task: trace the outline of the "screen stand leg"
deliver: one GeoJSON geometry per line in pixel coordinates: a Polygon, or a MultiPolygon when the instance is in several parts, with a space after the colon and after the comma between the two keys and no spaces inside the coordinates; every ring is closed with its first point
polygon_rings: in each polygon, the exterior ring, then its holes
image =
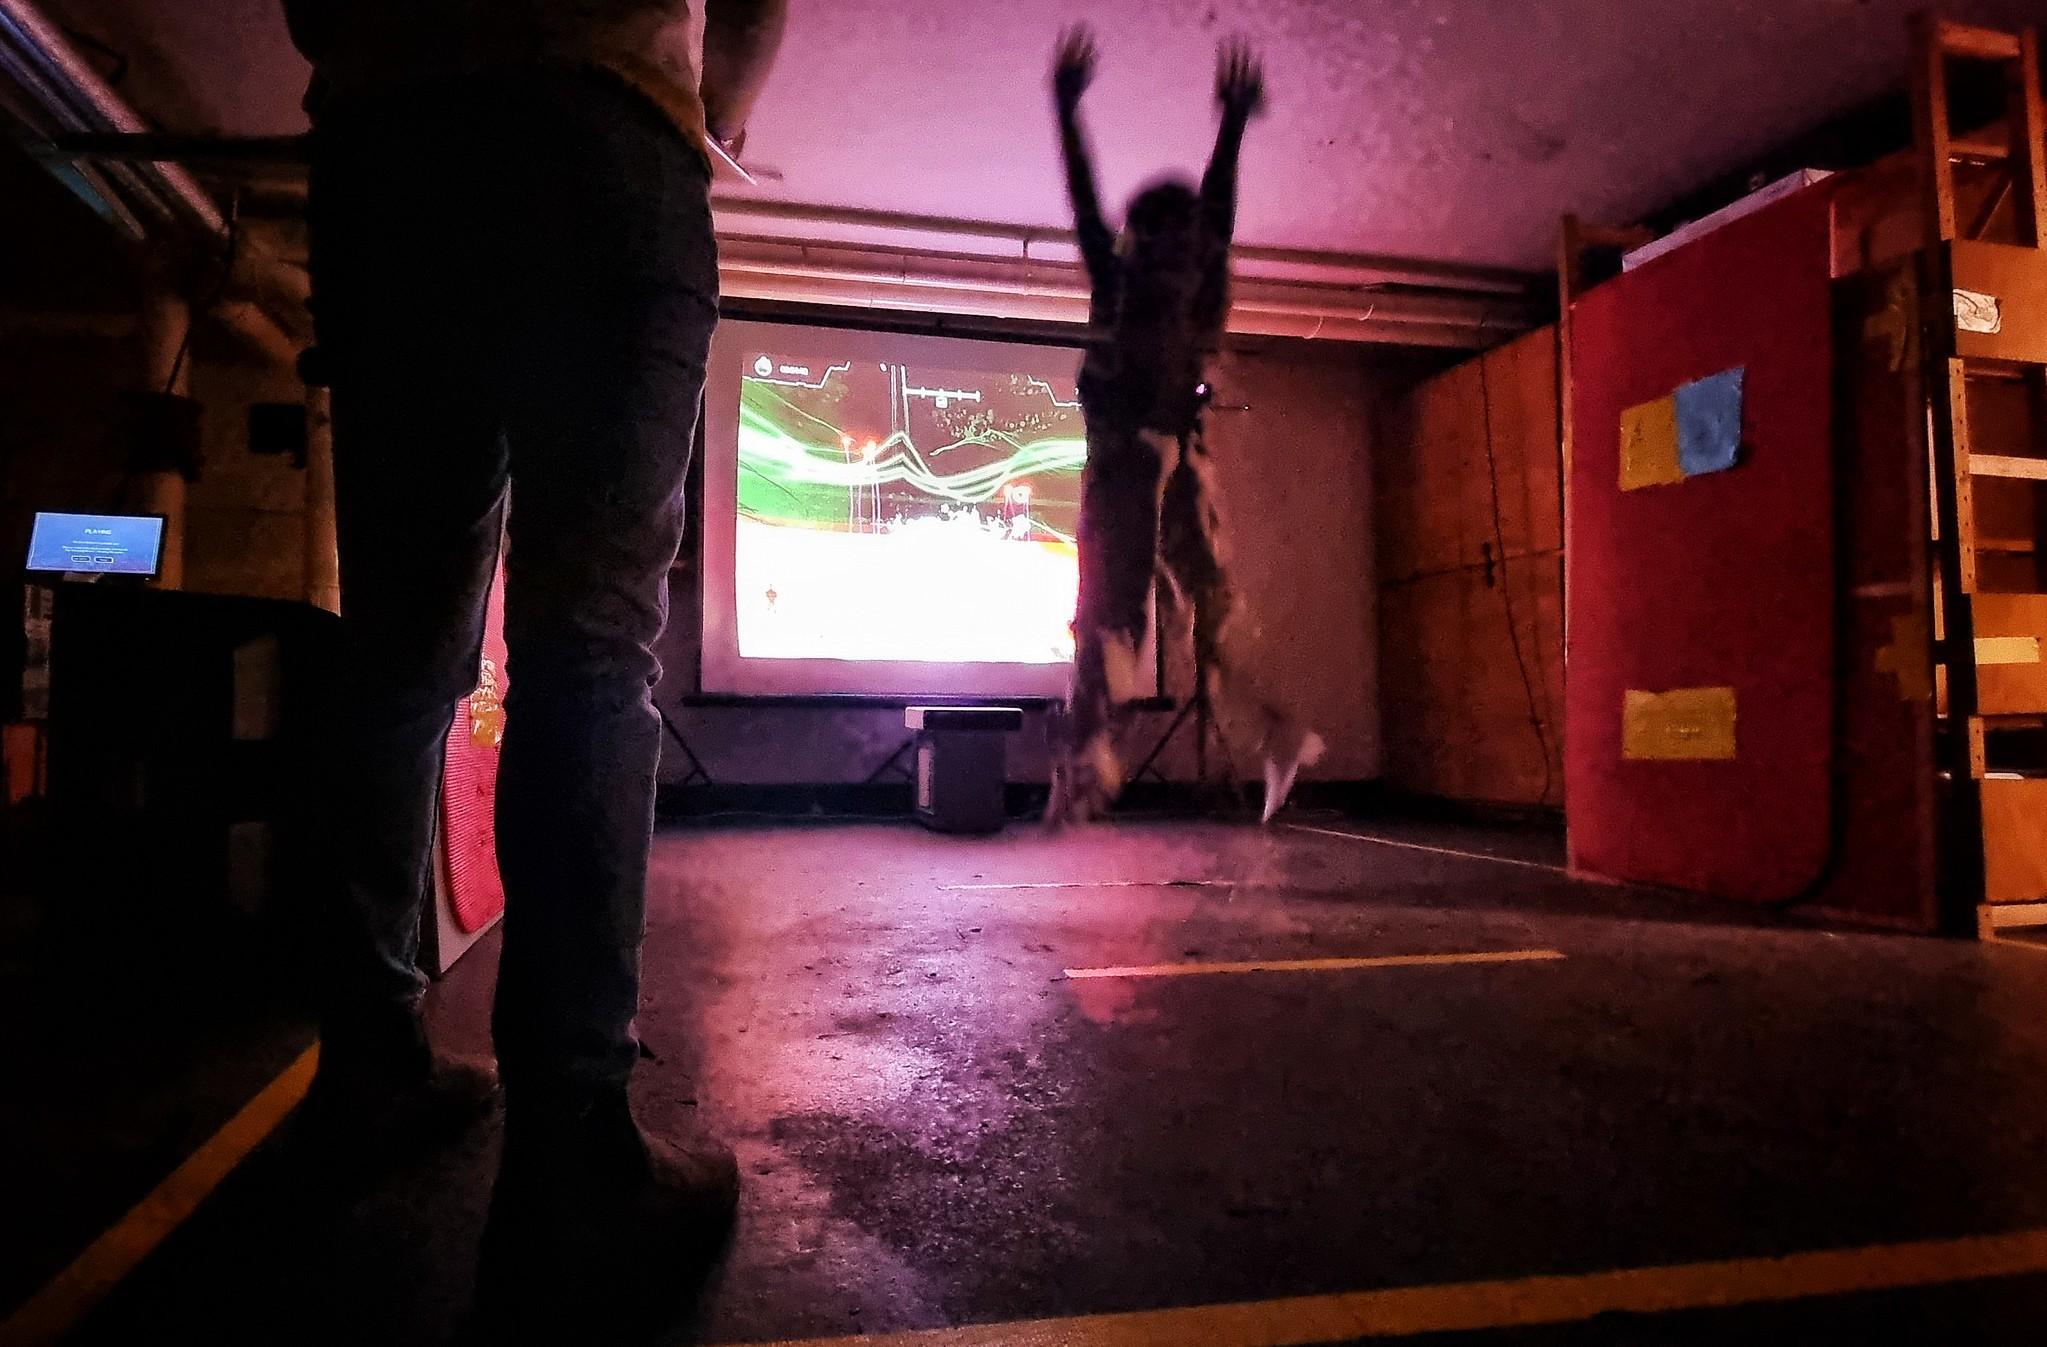
{"type": "Polygon", "coordinates": [[[657,704],[656,709],[667,732],[684,753],[690,768],[680,784],[685,787],[695,784],[710,786],[716,784],[677,726],[665,710],[657,704]]]}
{"type": "Polygon", "coordinates": [[[907,780],[914,780],[914,775],[909,768],[902,765],[902,760],[916,747],[917,737],[912,736],[899,746],[863,780],[862,785],[874,785],[892,772],[907,780]]]}
{"type": "Polygon", "coordinates": [[[1157,764],[1167,748],[1191,720],[1194,728],[1195,746],[1196,787],[1205,797],[1213,800],[1218,796],[1223,807],[1252,808],[1241,782],[1236,780],[1228,744],[1214,715],[1205,668],[1197,667],[1194,680],[1195,691],[1180,707],[1152,748],[1129,778],[1130,785],[1148,777],[1161,786],[1172,784],[1157,764]],[[1212,737],[1224,751],[1222,779],[1211,783],[1209,750],[1212,737]]]}
{"type": "Polygon", "coordinates": [[[1148,777],[1162,786],[1171,784],[1156,764],[1191,716],[1198,720],[1197,769],[1202,780],[1206,777],[1206,745],[1208,716],[1205,693],[1198,692],[1180,707],[1150,751],[1130,776],[1130,783],[1134,784],[1148,777]]]}

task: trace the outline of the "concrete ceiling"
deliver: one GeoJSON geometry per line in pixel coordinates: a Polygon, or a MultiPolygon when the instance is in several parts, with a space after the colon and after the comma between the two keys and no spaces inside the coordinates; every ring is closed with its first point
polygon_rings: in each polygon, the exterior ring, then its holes
{"type": "MultiPolygon", "coordinates": [[[[1043,74],[1056,30],[1085,14],[1099,30],[1103,70],[1086,107],[1108,197],[1117,201],[1162,169],[1199,173],[1213,129],[1209,83],[1216,40],[1240,31],[1266,52],[1272,113],[1254,128],[1247,147],[1240,235],[1245,243],[1531,267],[1545,266],[1560,211],[1615,221],[1638,218],[1824,120],[1904,83],[1907,15],[1926,0],[1246,0],[810,0],[794,0],[789,41],[750,134],[748,163],[778,172],[760,192],[792,202],[1044,226],[1062,225],[1065,211],[1043,74]]],[[[44,0],[47,12],[127,56],[126,94],[168,130],[267,133],[297,130],[304,70],[289,46],[275,0],[44,0]]],[[[2040,18],[2039,0],[1951,0],[1953,17],[2010,25],[2040,18]]]]}

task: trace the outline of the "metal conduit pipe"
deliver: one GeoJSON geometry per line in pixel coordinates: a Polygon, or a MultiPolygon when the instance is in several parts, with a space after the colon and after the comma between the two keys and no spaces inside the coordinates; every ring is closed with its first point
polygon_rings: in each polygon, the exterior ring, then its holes
{"type": "MultiPolygon", "coordinates": [[[[85,139],[153,138],[145,123],[77,52],[60,29],[29,0],[0,0],[0,73],[9,77],[40,107],[62,141],[80,132],[85,139]]],[[[246,342],[266,354],[300,342],[294,328],[310,291],[304,273],[285,265],[252,240],[239,240],[235,278],[268,304],[224,306],[215,314],[246,342]]],[[[218,205],[182,166],[163,160],[141,160],[120,156],[96,157],[87,171],[119,186],[124,201],[112,203],[145,209],[158,218],[192,229],[216,244],[225,240],[229,227],[218,205]]]]}
{"type": "MultiPolygon", "coordinates": [[[[123,236],[138,243],[146,238],[152,225],[172,219],[169,202],[152,188],[132,164],[71,164],[70,172],[78,182],[66,183],[92,203],[123,236]]],[[[14,34],[0,20],[0,107],[30,126],[44,119],[59,121],[77,120],[82,116],[60,88],[50,83],[16,40],[14,34]]],[[[45,165],[62,178],[65,174],[54,164],[45,165]]]]}
{"type": "MultiPolygon", "coordinates": [[[[771,240],[728,240],[721,251],[721,272],[728,294],[764,299],[763,286],[786,298],[798,296],[806,285],[840,298],[857,289],[864,304],[941,303],[948,312],[987,312],[990,316],[1085,321],[1088,287],[1078,267],[1065,264],[1023,264],[984,257],[895,255],[857,248],[815,248],[771,240]]],[[[1462,329],[1461,345],[1479,347],[1539,321],[1532,301],[1516,296],[1347,285],[1320,285],[1239,276],[1231,319],[1232,331],[1273,335],[1296,330],[1323,335],[1369,330],[1376,341],[1401,340],[1396,328],[1462,329]]]]}
{"type": "MultiPolygon", "coordinates": [[[[911,214],[831,207],[721,195],[712,202],[721,229],[785,241],[827,242],[819,236],[821,230],[840,230],[867,240],[893,234],[991,245],[975,252],[1031,262],[1067,260],[1078,255],[1071,231],[911,214]],[[1058,256],[1046,256],[1045,245],[1052,245],[1058,256]]],[[[1530,295],[1535,278],[1514,269],[1419,260],[1371,254],[1329,253],[1289,248],[1238,246],[1231,254],[1241,271],[1296,270],[1323,275],[1342,274],[1352,283],[1390,283],[1503,295],[1530,295]]],[[[856,247],[859,240],[845,239],[841,243],[856,247]]]]}
{"type": "MultiPolygon", "coordinates": [[[[19,62],[34,69],[44,89],[58,94],[61,107],[46,105],[49,111],[68,123],[61,129],[139,133],[148,129],[141,119],[73,48],[59,27],[46,18],[30,0],[0,0],[0,37],[19,62]]],[[[214,236],[224,235],[227,224],[218,207],[190,175],[175,165],[155,162],[140,173],[187,222],[214,236]]]]}
{"type": "MultiPolygon", "coordinates": [[[[761,199],[724,193],[713,199],[722,238],[737,242],[1053,265],[1078,263],[1078,248],[1070,230],[761,199]]],[[[1523,298],[1535,293],[1536,277],[1511,268],[1281,247],[1239,246],[1232,251],[1237,275],[1328,285],[1402,285],[1448,292],[1523,298]]],[[[103,162],[151,162],[163,160],[234,167],[294,169],[303,166],[308,150],[304,136],[237,137],[83,133],[61,136],[58,148],[103,162]]]]}
{"type": "MultiPolygon", "coordinates": [[[[931,289],[1026,298],[1085,305],[1089,292],[1080,285],[957,277],[906,269],[895,272],[736,259],[721,264],[721,273],[728,278],[763,277],[906,289],[931,289]]],[[[1232,305],[1233,315],[1256,313],[1314,319],[1352,319],[1377,311],[1383,324],[1423,323],[1479,326],[1475,316],[1416,298],[1401,297],[1375,301],[1367,295],[1354,304],[1306,303],[1246,290],[1239,293],[1232,305]]],[[[1504,334],[1509,330],[1504,320],[1487,324],[1504,334]]]]}
{"type": "MultiPolygon", "coordinates": [[[[1087,320],[1085,297],[1019,288],[1004,294],[926,286],[896,278],[853,279],[826,270],[808,276],[728,270],[723,277],[726,298],[836,307],[903,309],[1014,321],[1050,322],[1078,326],[1087,320]]],[[[1232,317],[1231,332],[1244,336],[1284,337],[1474,350],[1503,337],[1509,329],[1498,323],[1482,329],[1471,323],[1422,312],[1403,311],[1398,303],[1316,311],[1260,306],[1241,302],[1232,317]]]]}

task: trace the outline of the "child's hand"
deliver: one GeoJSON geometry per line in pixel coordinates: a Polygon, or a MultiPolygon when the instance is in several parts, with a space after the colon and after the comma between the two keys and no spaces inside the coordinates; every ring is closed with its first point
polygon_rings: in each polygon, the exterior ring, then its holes
{"type": "Polygon", "coordinates": [[[1052,84],[1059,107],[1069,112],[1076,107],[1092,81],[1096,62],[1096,50],[1092,33],[1083,23],[1067,30],[1061,35],[1052,73],[1052,84]]]}
{"type": "Polygon", "coordinates": [[[1216,96],[1228,115],[1247,120],[1261,112],[1264,105],[1264,85],[1262,63],[1243,39],[1231,39],[1219,48],[1216,88],[1216,96]]]}

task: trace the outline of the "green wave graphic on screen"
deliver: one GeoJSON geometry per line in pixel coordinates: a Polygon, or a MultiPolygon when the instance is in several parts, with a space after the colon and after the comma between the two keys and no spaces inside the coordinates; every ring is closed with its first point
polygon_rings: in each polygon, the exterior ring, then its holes
{"type": "Polygon", "coordinates": [[[849,456],[835,428],[790,403],[772,388],[746,379],[742,384],[739,432],[739,509],[743,516],[768,522],[813,526],[843,526],[851,494],[860,489],[901,485],[936,503],[970,507],[995,501],[1009,481],[1045,474],[1077,474],[1086,461],[1085,439],[1077,436],[1024,441],[996,429],[952,442],[925,454],[904,431],[879,441],[873,459],[849,456]],[[932,461],[963,449],[995,450],[1000,456],[951,473],[938,470],[932,461]],[[829,439],[814,438],[805,421],[828,433],[829,439]]]}

